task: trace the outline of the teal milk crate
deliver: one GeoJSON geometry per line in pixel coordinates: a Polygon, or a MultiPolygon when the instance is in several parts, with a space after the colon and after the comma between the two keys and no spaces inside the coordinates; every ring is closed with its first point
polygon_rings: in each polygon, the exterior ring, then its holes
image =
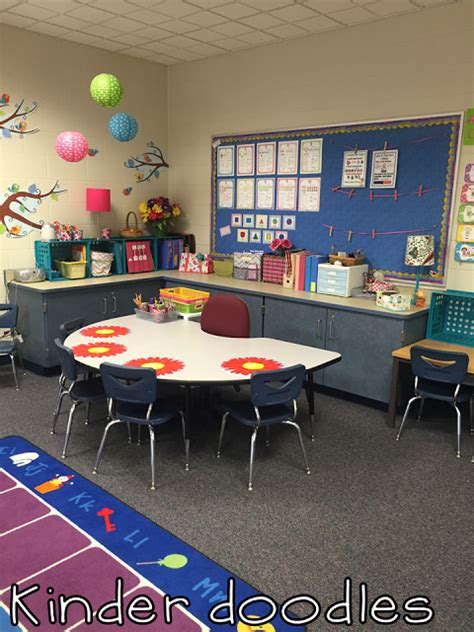
{"type": "Polygon", "coordinates": [[[35,243],[35,257],[36,267],[44,269],[46,278],[51,281],[67,280],[61,274],[56,265],[56,261],[67,260],[71,259],[72,245],[86,245],[86,276],[90,275],[89,254],[89,246],[87,240],[71,241],[61,241],[57,240],[51,241],[43,241],[37,240],[35,243]]]}
{"type": "Polygon", "coordinates": [[[431,298],[430,308],[427,331],[427,338],[433,340],[441,341],[465,346],[474,347],[474,293],[449,290],[443,293],[439,292],[433,292],[431,298]]]}

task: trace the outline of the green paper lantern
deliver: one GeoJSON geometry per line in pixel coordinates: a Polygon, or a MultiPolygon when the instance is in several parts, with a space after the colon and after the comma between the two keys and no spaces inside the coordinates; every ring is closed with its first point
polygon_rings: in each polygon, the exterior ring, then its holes
{"type": "Polygon", "coordinates": [[[93,78],[90,85],[90,93],[93,100],[98,104],[104,107],[114,107],[120,102],[123,94],[123,88],[118,78],[112,74],[101,73],[93,78]]]}

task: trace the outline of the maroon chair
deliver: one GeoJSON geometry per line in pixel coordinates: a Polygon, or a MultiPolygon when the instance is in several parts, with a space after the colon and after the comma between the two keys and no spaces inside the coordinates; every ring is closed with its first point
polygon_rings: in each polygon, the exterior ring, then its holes
{"type": "Polygon", "coordinates": [[[201,329],[207,333],[225,337],[248,338],[250,334],[250,319],[248,309],[246,303],[239,298],[230,294],[219,294],[211,296],[205,305],[200,319],[201,329]]]}

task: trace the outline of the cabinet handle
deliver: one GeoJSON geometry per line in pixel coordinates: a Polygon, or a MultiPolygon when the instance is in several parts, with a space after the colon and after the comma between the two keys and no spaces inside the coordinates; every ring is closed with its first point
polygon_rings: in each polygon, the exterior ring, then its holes
{"type": "Polygon", "coordinates": [[[320,338],[322,338],[322,319],[318,319],[317,322],[317,336],[320,338]]]}
{"type": "Polygon", "coordinates": [[[335,325],[334,318],[336,317],[332,316],[329,325],[329,334],[328,336],[330,340],[335,340],[335,325]]]}
{"type": "Polygon", "coordinates": [[[103,297],[103,314],[106,314],[107,312],[107,298],[105,297],[103,297]]]}
{"type": "Polygon", "coordinates": [[[113,313],[116,313],[117,309],[117,301],[116,296],[112,293],[113,310],[113,313]]]}

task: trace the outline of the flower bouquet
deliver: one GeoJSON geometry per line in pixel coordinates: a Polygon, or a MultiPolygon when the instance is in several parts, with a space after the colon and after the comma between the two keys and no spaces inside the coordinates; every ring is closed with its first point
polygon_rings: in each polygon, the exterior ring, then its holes
{"type": "Polygon", "coordinates": [[[149,232],[158,237],[166,235],[175,218],[179,217],[182,211],[180,205],[175,202],[171,203],[168,197],[159,197],[151,198],[139,205],[139,210],[142,221],[149,232]]]}

